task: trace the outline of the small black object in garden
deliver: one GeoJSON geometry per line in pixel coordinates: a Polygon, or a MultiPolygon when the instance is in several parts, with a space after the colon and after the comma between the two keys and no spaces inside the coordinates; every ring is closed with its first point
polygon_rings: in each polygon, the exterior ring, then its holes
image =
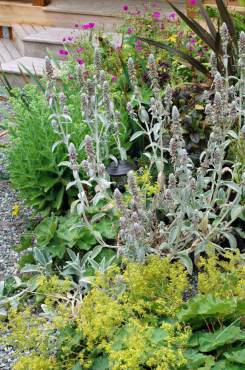
{"type": "Polygon", "coordinates": [[[114,162],[111,162],[109,166],[107,168],[107,172],[109,173],[112,184],[113,183],[111,187],[113,191],[117,188],[122,192],[125,192],[125,186],[127,182],[127,175],[129,171],[133,169],[133,166],[128,161],[124,160],[119,160],[118,163],[114,162]]]}

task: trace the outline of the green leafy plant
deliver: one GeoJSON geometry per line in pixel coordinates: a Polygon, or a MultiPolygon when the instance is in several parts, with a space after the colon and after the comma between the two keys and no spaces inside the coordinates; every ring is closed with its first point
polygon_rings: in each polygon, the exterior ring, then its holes
{"type": "MultiPolygon", "coordinates": [[[[73,197],[73,191],[66,191],[66,187],[71,178],[71,174],[68,168],[57,167],[59,162],[66,159],[67,154],[63,147],[59,147],[54,154],[52,151],[52,145],[56,140],[56,136],[49,122],[49,117],[50,113],[47,101],[44,95],[35,86],[27,85],[23,91],[14,90],[15,96],[10,101],[14,111],[14,123],[9,125],[10,129],[11,139],[13,143],[10,148],[9,154],[10,162],[9,169],[12,183],[20,190],[21,194],[28,204],[32,206],[38,210],[47,214],[52,210],[57,212],[61,212],[69,208],[70,201],[73,197]]],[[[69,126],[69,132],[76,142],[78,135],[85,135],[86,129],[77,120],[69,126]]],[[[77,99],[75,95],[69,95],[69,100],[67,103],[72,113],[76,118],[77,99]]]]}

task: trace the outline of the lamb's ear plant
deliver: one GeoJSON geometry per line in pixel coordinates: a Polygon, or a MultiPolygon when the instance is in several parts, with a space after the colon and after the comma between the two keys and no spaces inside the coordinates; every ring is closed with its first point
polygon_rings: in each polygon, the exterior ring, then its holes
{"type": "MultiPolygon", "coordinates": [[[[228,74],[228,58],[227,49],[229,41],[229,33],[225,23],[221,27],[222,46],[224,55],[223,62],[226,72],[223,78],[218,71],[213,69],[214,80],[213,84],[214,96],[212,101],[207,100],[205,112],[212,129],[208,142],[206,150],[201,154],[199,168],[195,167],[186,150],[182,134],[181,118],[176,106],[172,107],[171,126],[171,137],[168,148],[173,170],[166,185],[162,187],[147,207],[145,199],[141,197],[133,180],[133,174],[129,175],[128,187],[132,195],[132,202],[128,204],[123,203],[122,196],[118,190],[114,191],[118,208],[121,214],[120,225],[121,229],[120,234],[122,244],[119,249],[121,254],[133,259],[144,260],[146,253],[158,253],[162,255],[167,254],[173,259],[178,258],[183,262],[190,273],[192,269],[192,261],[189,255],[194,254],[195,259],[207,249],[212,248],[222,252],[221,240],[226,239],[230,248],[234,250],[238,245],[233,231],[233,223],[245,211],[240,199],[244,196],[244,178],[241,179],[241,183],[236,183],[234,168],[227,166],[225,158],[227,149],[233,137],[242,138],[244,127],[244,74],[243,65],[245,42],[245,34],[241,32],[239,44],[241,76],[240,80],[228,74]],[[155,218],[158,208],[164,213],[165,217],[161,220],[155,218]],[[235,86],[231,85],[232,80],[236,82],[235,86]],[[149,211],[151,216],[147,217],[149,211]],[[132,235],[136,235],[135,240],[132,235]]],[[[154,130],[142,130],[140,134],[147,134],[151,143],[151,149],[154,157],[157,148],[161,149],[159,142],[159,136],[155,137],[154,130]]],[[[131,116],[136,115],[130,104],[131,116]]],[[[144,109],[144,117],[148,117],[148,113],[144,109]]],[[[143,119],[142,121],[147,125],[148,119],[143,119]]]]}

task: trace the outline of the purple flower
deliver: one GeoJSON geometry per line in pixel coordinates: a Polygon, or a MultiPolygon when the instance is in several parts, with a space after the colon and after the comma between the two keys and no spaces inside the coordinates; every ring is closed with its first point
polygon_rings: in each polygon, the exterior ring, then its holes
{"type": "Polygon", "coordinates": [[[64,42],[66,42],[66,38],[65,37],[61,40],[64,42]]]}
{"type": "Polygon", "coordinates": [[[128,34],[132,34],[134,32],[133,28],[131,28],[129,27],[127,31],[128,34]]]}
{"type": "Polygon", "coordinates": [[[197,53],[199,57],[203,57],[204,55],[203,51],[198,51],[197,53]]]}
{"type": "Polygon", "coordinates": [[[85,30],[89,29],[93,29],[95,27],[95,23],[89,22],[91,23],[84,24],[82,25],[82,29],[86,29],[85,30]]]}
{"type": "Polygon", "coordinates": [[[167,16],[167,20],[171,22],[173,22],[177,21],[178,18],[176,12],[170,12],[167,16]]]}
{"type": "Polygon", "coordinates": [[[60,54],[58,55],[66,56],[70,53],[66,50],[62,49],[60,49],[58,53],[60,54]]]}
{"type": "Polygon", "coordinates": [[[117,81],[117,76],[113,75],[111,78],[113,82],[117,81]]]}
{"type": "Polygon", "coordinates": [[[195,45],[197,42],[197,40],[193,38],[191,38],[190,41],[189,41],[191,45],[195,45]]]}
{"type": "Polygon", "coordinates": [[[68,38],[68,42],[69,40],[71,42],[73,39],[72,35],[71,37],[70,35],[68,38]]]}
{"type": "Polygon", "coordinates": [[[126,13],[129,9],[129,8],[127,4],[126,3],[123,7],[123,9],[126,13]]]}
{"type": "Polygon", "coordinates": [[[75,24],[75,28],[79,28],[79,24],[75,24]]]}
{"type": "Polygon", "coordinates": [[[81,47],[77,49],[76,52],[78,53],[82,53],[84,50],[85,49],[81,47]]]}
{"type": "Polygon", "coordinates": [[[83,65],[85,63],[82,59],[78,58],[77,57],[76,61],[78,64],[83,65]]]}
{"type": "Polygon", "coordinates": [[[138,40],[137,40],[135,44],[135,48],[137,52],[140,52],[142,49],[142,41],[138,40]]]}
{"type": "Polygon", "coordinates": [[[152,16],[153,18],[158,19],[161,17],[161,13],[157,11],[153,13],[152,16]]]}
{"type": "Polygon", "coordinates": [[[189,5],[192,6],[196,6],[197,5],[197,1],[195,0],[188,0],[189,5]]]}
{"type": "Polygon", "coordinates": [[[152,4],[152,8],[156,8],[158,4],[155,2],[153,3],[152,4]]]}

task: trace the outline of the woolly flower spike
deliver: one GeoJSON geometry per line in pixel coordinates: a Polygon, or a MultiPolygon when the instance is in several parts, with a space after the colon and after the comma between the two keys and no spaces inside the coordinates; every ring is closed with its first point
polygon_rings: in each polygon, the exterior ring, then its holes
{"type": "Polygon", "coordinates": [[[216,56],[214,52],[211,52],[210,60],[211,68],[211,73],[213,77],[217,71],[217,60],[216,56]]]}
{"type": "Polygon", "coordinates": [[[122,214],[124,214],[125,208],[124,206],[121,192],[116,188],[114,192],[115,202],[116,200],[116,205],[119,210],[122,214]]]}
{"type": "Polygon", "coordinates": [[[215,114],[216,112],[217,116],[220,116],[221,112],[223,108],[222,98],[220,93],[218,92],[216,92],[214,98],[214,104],[215,114]]]}
{"type": "Polygon", "coordinates": [[[236,101],[233,101],[230,105],[230,115],[231,119],[235,120],[237,117],[237,108],[236,101]]]}
{"type": "Polygon", "coordinates": [[[128,183],[129,189],[132,194],[135,197],[133,198],[138,198],[138,189],[134,173],[133,171],[129,171],[128,176],[128,183]]]}
{"type": "Polygon", "coordinates": [[[156,62],[153,54],[150,54],[148,60],[148,67],[149,71],[148,74],[151,81],[152,87],[157,89],[159,88],[158,81],[158,75],[156,62]]]}
{"type": "Polygon", "coordinates": [[[49,80],[51,80],[53,77],[53,67],[50,59],[47,55],[45,58],[45,66],[46,74],[49,80]]]}
{"type": "Polygon", "coordinates": [[[229,34],[228,29],[226,23],[223,23],[221,27],[220,32],[221,38],[224,45],[224,46],[228,46],[227,45],[229,41],[229,34]]]}
{"type": "Polygon", "coordinates": [[[134,119],[136,114],[135,113],[132,105],[131,102],[128,102],[127,105],[127,110],[131,119],[134,119]]]}
{"type": "Polygon", "coordinates": [[[239,50],[240,56],[245,54],[245,32],[243,31],[241,31],[239,41],[239,50]]]}
{"type": "Polygon", "coordinates": [[[222,77],[221,76],[219,72],[216,72],[214,79],[215,89],[215,91],[222,92],[224,86],[224,82],[222,77]]]}
{"type": "Polygon", "coordinates": [[[170,106],[172,105],[172,96],[173,92],[171,87],[169,86],[171,85],[167,85],[165,92],[164,101],[165,105],[170,106]]]}
{"type": "Polygon", "coordinates": [[[101,68],[102,70],[102,62],[101,53],[99,48],[98,48],[95,50],[94,63],[96,71],[96,73],[98,73],[99,75],[101,68]]]}
{"type": "Polygon", "coordinates": [[[66,97],[62,91],[59,95],[60,105],[63,106],[64,106],[64,105],[66,101],[66,97]]]}
{"type": "Polygon", "coordinates": [[[136,86],[137,85],[136,74],[133,58],[130,57],[128,60],[128,70],[130,82],[132,86],[136,86]]]}
{"type": "Polygon", "coordinates": [[[179,121],[180,115],[177,107],[175,106],[173,106],[172,113],[172,119],[173,123],[178,123],[179,121]]]}
{"type": "Polygon", "coordinates": [[[92,138],[88,135],[86,135],[84,140],[85,148],[88,159],[88,160],[92,161],[94,158],[94,154],[93,143],[92,138]]]}
{"type": "Polygon", "coordinates": [[[76,149],[73,143],[70,143],[68,148],[69,156],[70,161],[72,165],[76,164],[77,156],[76,149]]]}
{"type": "Polygon", "coordinates": [[[76,71],[77,79],[80,84],[80,86],[83,86],[84,82],[83,74],[84,68],[82,65],[83,64],[78,64],[76,68],[76,71]]]}

